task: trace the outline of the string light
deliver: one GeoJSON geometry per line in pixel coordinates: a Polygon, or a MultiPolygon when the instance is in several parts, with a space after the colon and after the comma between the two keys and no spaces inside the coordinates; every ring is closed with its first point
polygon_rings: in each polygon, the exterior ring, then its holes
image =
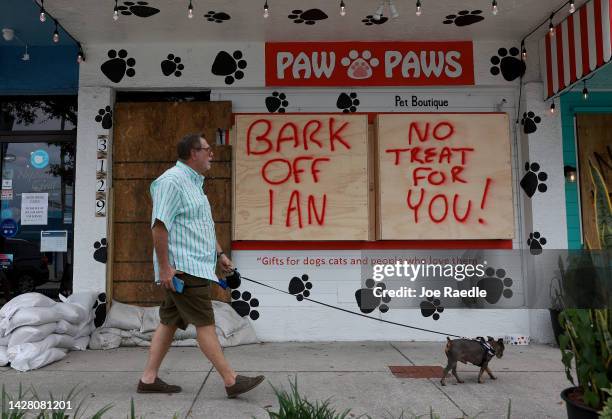
{"type": "Polygon", "coordinates": [[[493,0],[492,2],[491,11],[493,15],[497,15],[498,13],[498,7],[497,0],[493,0]]]}
{"type": "Polygon", "coordinates": [[[551,14],[549,22],[549,33],[550,37],[553,37],[555,33],[554,25],[553,24],[553,20],[554,14],[555,13],[551,14]]]}
{"type": "Polygon", "coordinates": [[[343,0],[341,0],[340,3],[340,16],[345,16],[346,14],[346,9],[345,4],[343,0]]]}
{"type": "Polygon", "coordinates": [[[59,41],[58,23],[56,19],[54,19],[55,24],[55,28],[52,39],[54,43],[58,43],[59,41]]]}
{"type": "Polygon", "coordinates": [[[81,64],[81,63],[85,61],[85,56],[80,43],[78,45],[79,50],[77,56],[77,63],[81,64]]]}
{"type": "Polygon", "coordinates": [[[583,97],[584,100],[588,100],[589,92],[586,85],[586,80],[584,80],[584,86],[582,91],[583,97]]]}
{"type": "Polygon", "coordinates": [[[44,7],[44,0],[41,0],[40,13],[39,17],[40,21],[40,22],[44,23],[46,20],[46,13],[44,7]]]}
{"type": "Polygon", "coordinates": [[[572,0],[570,0],[569,5],[570,6],[569,9],[569,13],[572,14],[574,13],[576,9],[575,8],[575,2],[572,0]]]}
{"type": "Polygon", "coordinates": [[[550,108],[550,114],[554,114],[555,112],[555,105],[554,100],[553,98],[550,108]]]}
{"type": "Polygon", "coordinates": [[[395,19],[399,17],[400,16],[398,11],[395,5],[392,0],[389,0],[389,9],[391,17],[395,19]]]}
{"type": "Polygon", "coordinates": [[[416,13],[414,13],[418,16],[421,16],[422,12],[421,5],[421,1],[419,0],[417,0],[416,5],[416,13]]]}
{"type": "Polygon", "coordinates": [[[115,0],[115,3],[113,15],[113,20],[116,21],[117,21],[119,17],[118,6],[118,0],[115,0]]]}
{"type": "Polygon", "coordinates": [[[523,61],[526,61],[527,53],[524,41],[525,40],[521,41],[521,56],[523,61]]]}
{"type": "Polygon", "coordinates": [[[381,19],[384,11],[384,1],[381,1],[381,2],[376,10],[373,15],[374,20],[378,20],[377,21],[381,19]]]}
{"type": "Polygon", "coordinates": [[[193,9],[192,0],[189,1],[188,12],[188,18],[191,19],[193,18],[193,9]]]}

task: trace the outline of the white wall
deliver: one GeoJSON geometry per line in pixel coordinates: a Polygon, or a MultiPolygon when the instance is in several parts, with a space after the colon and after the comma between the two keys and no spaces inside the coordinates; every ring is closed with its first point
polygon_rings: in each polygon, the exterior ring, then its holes
{"type": "MultiPolygon", "coordinates": [[[[504,111],[509,113],[512,148],[513,199],[515,210],[515,237],[512,244],[515,249],[527,247],[526,238],[532,228],[540,228],[550,235],[551,243],[565,247],[565,227],[564,200],[558,196],[561,173],[550,168],[548,183],[551,189],[544,197],[526,199],[519,183],[523,175],[525,158],[541,160],[545,166],[562,165],[562,159],[556,149],[550,154],[547,147],[554,145],[557,129],[552,121],[540,122],[537,133],[538,137],[521,135],[522,125],[515,126],[518,98],[518,79],[510,82],[490,73],[491,57],[497,55],[499,48],[520,47],[517,41],[475,42],[475,66],[476,86],[463,88],[328,88],[264,88],[264,46],[260,43],[213,43],[186,45],[156,44],[136,45],[130,44],[89,46],[87,53],[88,61],[81,66],[80,80],[75,217],[75,253],[74,290],[105,289],[105,265],[93,259],[94,243],[106,237],[106,219],[94,217],[96,135],[113,133],[94,121],[99,109],[114,104],[113,92],[117,89],[169,91],[211,89],[211,100],[232,100],[234,112],[266,112],[265,99],[275,91],[286,94],[287,112],[339,112],[336,101],[340,93],[356,93],[360,102],[357,112],[481,112],[504,111]],[[210,68],[217,54],[221,50],[230,52],[239,51],[247,62],[243,78],[227,86],[224,77],[211,74],[210,68]],[[126,75],[117,83],[111,81],[101,70],[103,63],[109,60],[108,51],[125,49],[135,61],[133,78],[126,75]],[[436,109],[429,107],[395,107],[395,95],[409,100],[413,94],[423,98],[448,99],[449,107],[436,109]],[[169,54],[179,56],[184,67],[180,76],[163,76],[160,64],[169,54]]],[[[266,340],[342,340],[397,339],[441,340],[444,336],[418,332],[365,319],[324,307],[245,282],[239,291],[250,291],[261,303],[256,309],[261,316],[253,324],[260,338],[266,340]]],[[[541,314],[532,314],[527,310],[447,310],[437,321],[422,316],[419,310],[392,310],[385,314],[376,314],[387,319],[459,335],[489,335],[521,334],[542,340],[550,339],[541,314]]],[[[286,290],[288,281],[292,276],[308,272],[313,282],[312,298],[358,312],[353,293],[360,287],[359,275],[349,269],[330,271],[326,268],[298,267],[291,271],[275,268],[265,268],[254,262],[263,255],[274,255],[279,252],[233,251],[233,259],[243,274],[286,290]]],[[[525,89],[524,103],[541,113],[543,104],[537,104],[537,84],[525,89]]],[[[520,283],[524,270],[519,266],[508,270],[508,275],[520,283]]],[[[290,254],[301,257],[317,252],[297,251],[290,254]]],[[[527,74],[534,78],[534,70],[530,68],[527,74]]],[[[357,255],[359,251],[345,251],[357,255]]]]}

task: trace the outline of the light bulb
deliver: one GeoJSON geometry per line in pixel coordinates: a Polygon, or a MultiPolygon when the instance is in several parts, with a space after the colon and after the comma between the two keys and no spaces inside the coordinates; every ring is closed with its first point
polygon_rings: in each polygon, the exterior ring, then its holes
{"type": "Polygon", "coordinates": [[[493,0],[492,2],[492,6],[491,11],[493,15],[497,15],[498,13],[498,7],[497,0],[493,0]]]}
{"type": "Polygon", "coordinates": [[[79,51],[79,53],[77,55],[77,63],[81,64],[83,61],[83,55],[81,51],[79,51]]]}
{"type": "Polygon", "coordinates": [[[115,4],[113,14],[113,20],[116,21],[117,21],[119,17],[118,6],[118,0],[115,0],[115,4]]]}
{"type": "Polygon", "coordinates": [[[343,0],[341,0],[340,5],[340,16],[345,16],[346,14],[346,9],[345,4],[343,0]]]}
{"type": "Polygon", "coordinates": [[[268,18],[269,16],[269,9],[268,5],[267,0],[266,1],[264,5],[264,9],[263,16],[264,18],[268,18]]]}
{"type": "Polygon", "coordinates": [[[421,4],[420,0],[417,0],[416,7],[416,14],[417,16],[421,16],[422,12],[421,8],[421,4]]]}
{"type": "Polygon", "coordinates": [[[588,89],[587,89],[586,85],[585,85],[582,91],[584,101],[585,100],[587,100],[589,95],[588,89]]]}
{"type": "Polygon", "coordinates": [[[527,52],[524,46],[523,45],[522,52],[522,57],[523,61],[525,61],[527,56],[527,52]]]}
{"type": "Polygon", "coordinates": [[[384,9],[384,2],[381,2],[374,14],[373,17],[376,20],[380,20],[382,17],[384,9]]]}
{"type": "Polygon", "coordinates": [[[400,16],[398,11],[394,3],[390,1],[389,5],[390,13],[392,18],[397,18],[400,16]]]}
{"type": "Polygon", "coordinates": [[[549,24],[549,34],[551,37],[554,36],[555,32],[554,26],[552,20],[552,16],[551,16],[549,24]]]}
{"type": "Polygon", "coordinates": [[[193,8],[191,0],[188,7],[188,18],[191,19],[193,18],[193,8]]]}
{"type": "Polygon", "coordinates": [[[53,34],[53,41],[54,43],[58,43],[59,41],[59,34],[56,29],[56,31],[53,34]]]}
{"type": "Polygon", "coordinates": [[[40,14],[39,16],[40,22],[44,23],[46,20],[46,15],[44,7],[44,0],[41,0],[40,14]]]}
{"type": "Polygon", "coordinates": [[[569,13],[572,14],[574,13],[576,9],[575,8],[575,3],[574,1],[570,1],[569,13]]]}
{"type": "Polygon", "coordinates": [[[550,109],[550,114],[554,114],[555,112],[555,105],[554,100],[551,104],[550,109]]]}

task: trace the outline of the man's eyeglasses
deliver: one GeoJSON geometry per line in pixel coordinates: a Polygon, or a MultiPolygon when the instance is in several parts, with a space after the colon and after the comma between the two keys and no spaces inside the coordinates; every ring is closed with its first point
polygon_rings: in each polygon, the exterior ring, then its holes
{"type": "Polygon", "coordinates": [[[211,147],[198,147],[200,148],[195,147],[192,149],[197,150],[203,150],[207,152],[210,152],[211,151],[211,147]]]}

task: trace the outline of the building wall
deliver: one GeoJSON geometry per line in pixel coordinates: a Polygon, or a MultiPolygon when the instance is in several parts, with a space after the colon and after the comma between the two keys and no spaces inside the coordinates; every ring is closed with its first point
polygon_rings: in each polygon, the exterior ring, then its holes
{"type": "MultiPolygon", "coordinates": [[[[267,112],[266,98],[283,92],[287,101],[286,112],[342,112],[335,104],[342,93],[355,93],[359,99],[358,112],[508,112],[510,117],[515,235],[512,244],[514,249],[525,248],[528,235],[537,228],[547,232],[555,246],[567,242],[558,226],[565,224],[564,208],[557,195],[564,172],[553,169],[557,157],[561,163],[561,142],[557,144],[558,124],[552,120],[536,123],[537,132],[525,134],[523,116],[518,113],[518,74],[504,74],[513,81],[506,81],[502,74],[493,75],[491,58],[500,55],[500,48],[520,47],[517,41],[474,42],[476,87],[446,88],[336,88],[322,89],[300,88],[265,88],[264,78],[263,43],[232,43],[188,45],[100,45],[87,47],[87,62],[80,66],[79,115],[76,196],[74,290],[105,289],[106,266],[100,257],[107,233],[106,218],[95,218],[95,165],[97,136],[112,134],[112,127],[106,128],[94,118],[113,104],[113,91],[118,90],[178,90],[211,89],[211,100],[232,100],[234,113],[267,112]],[[525,158],[541,162],[547,173],[551,192],[540,192],[528,199],[518,183],[525,174],[525,158]],[[211,73],[211,65],[222,50],[246,62],[243,78],[231,80],[211,73]],[[448,98],[449,106],[442,109],[396,106],[396,96],[409,99],[413,94],[423,98],[448,98]],[[162,66],[178,67],[167,76],[162,73],[162,66]],[[179,70],[176,56],[184,67],[179,70]]],[[[260,314],[254,325],[260,338],[266,340],[343,340],[398,339],[442,340],[444,336],[425,333],[364,319],[295,298],[245,281],[241,292],[248,291],[261,302],[254,310],[260,314]]],[[[437,320],[423,316],[419,310],[392,310],[384,314],[376,312],[381,318],[458,335],[489,335],[523,334],[545,341],[550,338],[543,313],[524,310],[449,310],[437,320]]],[[[344,268],[340,270],[328,267],[307,267],[313,286],[313,297],[325,303],[358,312],[353,293],[361,286],[359,269],[344,268]]],[[[306,271],[265,267],[256,261],[263,256],[288,256],[286,251],[233,251],[233,260],[244,275],[285,290],[290,278],[306,271]]],[[[521,101],[540,115],[546,105],[541,102],[538,84],[526,87],[521,101]]],[[[517,292],[522,292],[523,266],[506,267],[507,275],[515,280],[517,292]]],[[[290,251],[293,257],[329,256],[329,251],[290,251]]],[[[337,251],[347,257],[360,257],[360,251],[337,251]]]]}

